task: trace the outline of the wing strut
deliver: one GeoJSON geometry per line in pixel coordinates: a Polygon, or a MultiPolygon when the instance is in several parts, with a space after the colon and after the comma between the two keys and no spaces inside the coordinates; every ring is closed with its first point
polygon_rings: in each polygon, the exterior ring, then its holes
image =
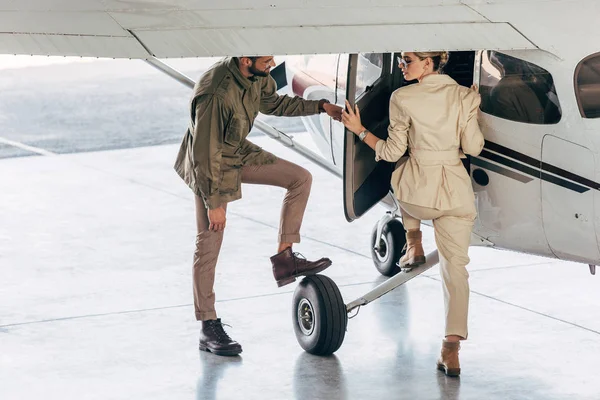
{"type": "Polygon", "coordinates": [[[406,272],[401,272],[390,278],[374,288],[368,293],[346,305],[347,313],[361,306],[366,305],[407,282],[413,278],[425,272],[434,266],[439,263],[439,255],[438,250],[434,250],[433,252],[429,253],[426,257],[427,262],[406,272]]]}
{"type": "MultiPolygon", "coordinates": [[[[292,137],[265,123],[257,119],[254,123],[254,126],[271,138],[276,140],[285,146],[296,152],[315,163],[336,176],[342,178],[342,172],[323,157],[304,146],[294,141],[292,137]]],[[[155,57],[149,56],[145,61],[152,66],[181,83],[190,88],[194,87],[195,83],[192,79],[171,67],[155,57]]]]}

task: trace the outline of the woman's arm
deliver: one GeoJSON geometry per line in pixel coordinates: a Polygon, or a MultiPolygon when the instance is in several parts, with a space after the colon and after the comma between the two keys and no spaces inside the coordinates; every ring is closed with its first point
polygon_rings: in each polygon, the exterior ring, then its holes
{"type": "Polygon", "coordinates": [[[479,155],[484,145],[484,137],[480,129],[478,122],[478,112],[481,99],[475,88],[473,88],[473,91],[469,91],[463,100],[463,110],[466,114],[466,121],[460,136],[461,147],[464,153],[473,156],[479,155]]]}
{"type": "Polygon", "coordinates": [[[345,109],[342,114],[342,121],[346,128],[358,136],[363,132],[366,132],[366,135],[363,140],[366,144],[374,150],[376,149],[377,142],[381,140],[370,132],[362,125],[361,120],[359,109],[355,104],[354,111],[346,99],[346,106],[347,112],[345,109]]]}
{"type": "Polygon", "coordinates": [[[366,130],[362,124],[358,107],[355,105],[354,112],[347,100],[346,103],[346,109],[343,113],[342,120],[346,128],[358,136],[364,131],[367,131],[364,142],[376,152],[376,161],[383,160],[394,162],[398,161],[405,153],[408,145],[408,129],[410,125],[410,119],[403,111],[396,96],[392,96],[390,104],[390,124],[388,128],[388,136],[387,140],[383,140],[366,130]]]}
{"type": "Polygon", "coordinates": [[[367,130],[367,133],[363,141],[370,147],[374,150],[376,150],[377,143],[381,141],[385,142],[367,130]]]}

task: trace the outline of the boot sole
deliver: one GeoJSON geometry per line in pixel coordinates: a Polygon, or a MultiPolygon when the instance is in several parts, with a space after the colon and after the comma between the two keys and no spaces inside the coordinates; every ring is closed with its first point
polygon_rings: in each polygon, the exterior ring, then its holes
{"type": "Polygon", "coordinates": [[[199,345],[199,350],[204,351],[215,354],[215,355],[224,356],[235,356],[241,353],[242,353],[242,349],[236,350],[213,350],[206,346],[199,345]]]}
{"type": "Polygon", "coordinates": [[[424,256],[417,256],[412,258],[406,262],[402,264],[399,263],[398,266],[401,268],[412,267],[416,267],[422,265],[426,263],[426,257],[424,256]]]}
{"type": "Polygon", "coordinates": [[[297,274],[293,275],[290,277],[286,278],[276,281],[278,287],[281,287],[291,283],[295,282],[297,277],[314,275],[328,268],[331,264],[325,266],[313,269],[312,270],[297,274]]]}
{"type": "Polygon", "coordinates": [[[460,368],[447,368],[442,364],[437,364],[437,369],[445,373],[446,376],[453,377],[458,377],[460,374],[460,368]]]}

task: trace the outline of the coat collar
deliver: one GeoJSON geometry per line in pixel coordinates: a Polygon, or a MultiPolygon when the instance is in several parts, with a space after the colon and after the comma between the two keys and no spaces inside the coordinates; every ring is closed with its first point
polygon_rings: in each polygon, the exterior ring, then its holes
{"type": "Polygon", "coordinates": [[[457,82],[449,76],[444,74],[431,74],[426,76],[422,79],[420,83],[422,84],[433,85],[438,85],[457,84],[457,82]]]}
{"type": "Polygon", "coordinates": [[[242,86],[243,89],[248,90],[254,82],[256,80],[251,78],[246,78],[241,72],[239,68],[238,61],[236,57],[230,57],[226,60],[226,64],[238,83],[242,86]]]}

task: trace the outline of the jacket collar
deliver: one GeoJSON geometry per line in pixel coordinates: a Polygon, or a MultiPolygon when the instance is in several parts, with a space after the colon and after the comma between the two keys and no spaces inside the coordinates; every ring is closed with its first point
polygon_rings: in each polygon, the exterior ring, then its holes
{"type": "Polygon", "coordinates": [[[254,80],[245,77],[241,72],[239,68],[238,61],[236,57],[230,57],[225,61],[230,71],[237,81],[242,87],[243,89],[248,90],[254,82],[254,80]]]}
{"type": "Polygon", "coordinates": [[[422,84],[435,85],[457,84],[456,81],[449,76],[444,74],[432,74],[425,76],[421,81],[422,84]]]}

